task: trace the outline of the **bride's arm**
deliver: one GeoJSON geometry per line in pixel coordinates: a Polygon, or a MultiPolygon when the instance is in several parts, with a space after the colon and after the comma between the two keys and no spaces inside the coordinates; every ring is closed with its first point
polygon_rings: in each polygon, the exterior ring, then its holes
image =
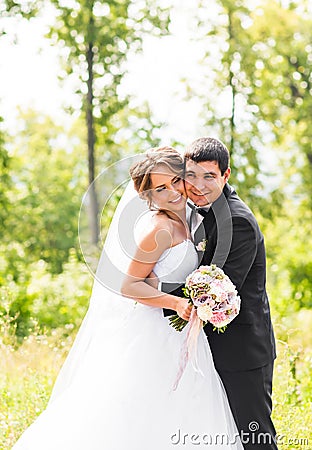
{"type": "Polygon", "coordinates": [[[155,288],[156,289],[158,289],[159,280],[155,273],[152,271],[147,277],[145,280],[146,283],[151,286],[155,288]]]}
{"type": "Polygon", "coordinates": [[[146,305],[175,310],[179,316],[186,320],[190,318],[191,307],[185,298],[176,297],[176,296],[159,291],[154,287],[146,283],[146,279],[152,271],[155,264],[164,251],[170,247],[172,243],[172,238],[169,230],[159,226],[155,226],[144,235],[138,245],[137,251],[128,268],[122,287],[121,292],[124,296],[132,298],[137,301],[146,305]]]}

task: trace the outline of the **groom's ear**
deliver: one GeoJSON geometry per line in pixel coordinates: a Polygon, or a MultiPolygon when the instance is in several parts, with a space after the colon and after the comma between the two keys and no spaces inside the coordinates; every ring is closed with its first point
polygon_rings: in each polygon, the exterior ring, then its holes
{"type": "Polygon", "coordinates": [[[230,177],[231,170],[230,167],[228,167],[225,172],[224,175],[224,181],[227,182],[230,177]]]}

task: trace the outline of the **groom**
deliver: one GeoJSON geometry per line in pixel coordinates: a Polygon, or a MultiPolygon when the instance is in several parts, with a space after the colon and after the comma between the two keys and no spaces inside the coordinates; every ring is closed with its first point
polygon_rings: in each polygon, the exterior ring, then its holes
{"type": "MultiPolygon", "coordinates": [[[[185,182],[187,196],[191,200],[189,221],[194,240],[201,252],[201,265],[209,265],[213,263],[222,268],[235,285],[241,298],[241,309],[239,314],[228,326],[224,333],[217,333],[209,323],[204,329],[208,339],[216,368],[225,387],[230,405],[245,449],[277,449],[274,438],[276,433],[271,418],[272,403],[271,399],[272,387],[273,363],[276,356],[275,343],[270,314],[269,304],[265,286],[266,280],[266,265],[264,240],[254,215],[227,182],[230,176],[229,159],[229,152],[223,143],[214,138],[204,137],[194,141],[187,150],[185,156],[186,161],[185,182]]],[[[168,284],[162,283],[161,290],[181,296],[181,290],[172,290],[168,284]]],[[[165,315],[173,314],[171,310],[165,310],[165,315]]]]}

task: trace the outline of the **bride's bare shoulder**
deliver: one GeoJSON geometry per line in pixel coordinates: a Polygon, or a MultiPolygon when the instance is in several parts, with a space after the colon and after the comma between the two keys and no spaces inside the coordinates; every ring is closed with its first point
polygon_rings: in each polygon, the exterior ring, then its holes
{"type": "Polygon", "coordinates": [[[135,236],[137,243],[141,243],[147,240],[149,241],[151,240],[159,243],[161,242],[166,245],[170,245],[172,239],[173,227],[171,221],[166,214],[159,212],[153,211],[149,211],[140,218],[137,222],[135,229],[135,236]]]}
{"type": "Polygon", "coordinates": [[[157,211],[149,211],[143,215],[138,221],[136,225],[136,229],[144,233],[144,230],[150,232],[154,231],[157,232],[162,230],[167,231],[173,232],[173,226],[172,221],[165,213],[157,211]]]}

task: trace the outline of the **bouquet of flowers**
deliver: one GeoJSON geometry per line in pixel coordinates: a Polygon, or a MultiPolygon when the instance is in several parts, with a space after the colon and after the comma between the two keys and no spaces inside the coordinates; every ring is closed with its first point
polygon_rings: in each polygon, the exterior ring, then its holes
{"type": "MultiPolygon", "coordinates": [[[[197,317],[202,321],[204,326],[208,321],[214,326],[214,330],[218,330],[218,332],[224,332],[226,327],[239,313],[241,300],[234,285],[230,279],[223,271],[214,264],[209,266],[201,266],[190,274],[186,279],[185,287],[183,291],[186,297],[190,298],[190,302],[195,306],[197,317]]],[[[176,315],[169,318],[171,324],[177,331],[181,331],[188,322],[176,315]]]]}

